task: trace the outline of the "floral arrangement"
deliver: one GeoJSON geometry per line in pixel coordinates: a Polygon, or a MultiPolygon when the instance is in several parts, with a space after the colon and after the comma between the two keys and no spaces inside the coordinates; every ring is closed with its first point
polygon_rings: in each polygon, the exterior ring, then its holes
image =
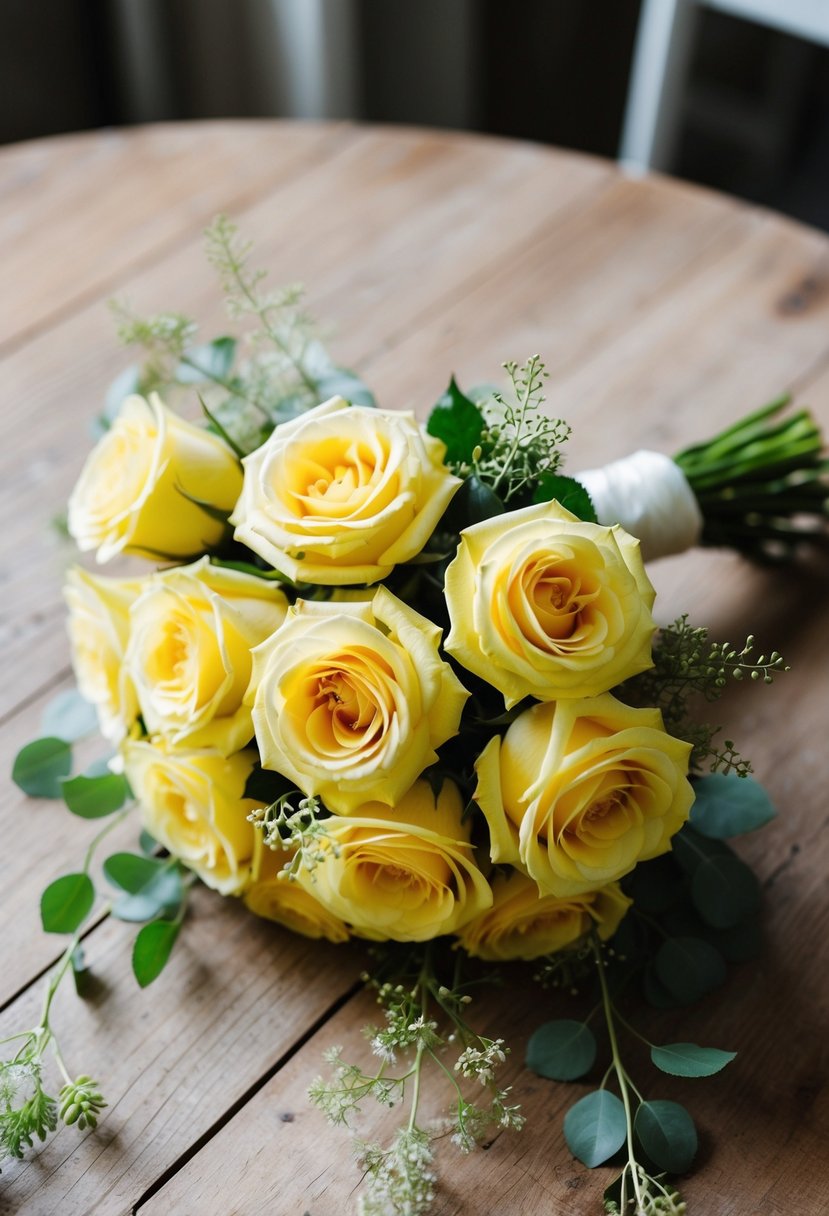
{"type": "MultiPolygon", "coordinates": [[[[55,706],[50,734],[21,750],[13,778],[30,795],[60,797],[77,817],[103,821],[80,868],[50,884],[40,903],[44,930],[70,939],[48,982],[41,1022],[5,1041],[14,1054],[0,1065],[0,1141],[16,1157],[62,1122],[93,1129],[106,1104],[97,1081],[68,1071],[50,1015],[56,987],[72,973],[83,992],[82,932],[101,912],[138,924],[132,969],[142,988],[159,977],[184,926],[188,892],[196,880],[311,939],[371,941],[366,978],[384,1012],[366,1047],[374,1062],[348,1063],[334,1046],[309,1094],[333,1122],[350,1126],[368,1100],[409,1109],[386,1144],[354,1143],[364,1172],[363,1213],[427,1213],[434,1197],[433,1139],[448,1130],[465,1153],[495,1128],[521,1129],[520,1096],[498,1080],[509,1046],[478,1034],[469,1020],[473,992],[517,961],[531,962],[544,988],[596,990],[593,1013],[546,1022],[531,1038],[526,1062],[542,1076],[566,1082],[593,1072],[599,1046],[590,1021],[602,1013],[610,1059],[600,1085],[568,1110],[563,1131],[572,1153],[591,1168],[621,1155],[621,1173],[605,1194],[609,1213],[684,1212],[673,1178],[690,1168],[698,1142],[691,1115],[679,1104],[641,1095],[622,1060],[620,1005],[636,987],[662,1008],[695,1001],[725,981],[726,965],[757,950],[758,883],[725,840],[763,825],[774,812],[743,756],[694,712],[735,678],[770,684],[783,659],[714,641],[684,618],[657,630],[644,558],[703,543],[730,544],[752,557],[785,560],[800,542],[824,535],[827,492],[820,434],[806,410],[787,415],[783,399],[673,459],[647,452],[571,479],[560,471],[569,426],[543,413],[544,363],[507,364],[509,389],[462,392],[453,379],[423,427],[411,413],[379,408],[358,377],[330,363],[295,290],[267,293],[231,223],[220,218],[208,232],[208,252],[244,336],[196,345],[194,323],[173,313],[142,320],[116,305],[121,336],[145,355],[114,384],[99,436],[70,499],[67,526],[78,547],[103,563],[127,555],[145,563],[114,578],[71,567],[65,589],[78,691],[55,706]],[[102,910],[90,874],[93,855],[135,806],[142,822],[139,851],[108,856],[102,870],[113,892],[102,910]],[[97,766],[72,776],[72,743],[93,721],[112,748],[97,766]],[[454,1095],[442,1124],[421,1117],[422,1082],[430,1067],[454,1095]],[[56,1098],[44,1070],[50,1047],[63,1083],[56,1098]],[[198,402],[198,423],[173,410],[198,402]]],[[[650,1047],[655,1069],[684,1078],[717,1074],[735,1053],[679,1042],[650,1047]]]]}

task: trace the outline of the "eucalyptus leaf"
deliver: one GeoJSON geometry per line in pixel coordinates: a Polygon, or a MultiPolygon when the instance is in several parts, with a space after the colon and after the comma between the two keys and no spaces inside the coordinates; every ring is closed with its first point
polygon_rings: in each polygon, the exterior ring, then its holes
{"type": "Polygon", "coordinates": [[[715,773],[704,776],[694,782],[695,800],[690,812],[690,823],[697,832],[704,836],[715,839],[721,839],[750,832],[763,826],[776,816],[776,811],[764,787],[749,776],[739,777],[734,774],[715,773]]]}
{"type": "Polygon", "coordinates": [[[78,776],[65,780],[62,785],[62,791],[65,803],[70,811],[81,818],[94,819],[105,817],[121,809],[130,795],[130,788],[124,775],[110,772],[100,776],[78,776]]]}
{"type": "Polygon", "coordinates": [[[52,933],[69,934],[74,933],[86,919],[93,907],[95,895],[94,887],[87,873],[73,873],[62,877],[51,883],[43,892],[40,905],[42,923],[44,931],[52,933]]]}
{"type": "Polygon", "coordinates": [[[124,893],[113,905],[112,914],[119,919],[132,922],[147,921],[176,910],[180,906],[183,896],[181,877],[176,863],[128,853],[119,853],[108,858],[103,865],[104,873],[109,882],[124,893]]]}
{"type": "Polygon", "coordinates": [[[456,465],[470,462],[475,449],[480,443],[485,424],[481,409],[462,392],[453,376],[446,391],[432,409],[427,422],[427,432],[442,441],[446,448],[445,460],[447,464],[456,465]]]}
{"type": "Polygon", "coordinates": [[[561,1019],[548,1022],[539,1027],[531,1036],[527,1048],[526,1065],[540,1076],[559,1081],[570,1081],[581,1077],[589,1071],[595,1062],[597,1047],[595,1037],[586,1024],[573,1020],[561,1019]]]}
{"type": "Polygon", "coordinates": [[[736,1057],[736,1053],[714,1048],[701,1047],[692,1043],[675,1043],[651,1047],[651,1060],[662,1071],[671,1075],[685,1077],[701,1077],[713,1075],[720,1071],[736,1057]]]}
{"type": "Polygon", "coordinates": [[[725,961],[721,953],[707,942],[699,938],[687,936],[672,938],[662,943],[655,956],[654,961],[656,976],[672,996],[682,1004],[688,1004],[698,999],[722,984],[725,980],[727,972],[725,961]]]}
{"type": "Polygon", "coordinates": [[[700,864],[709,858],[717,856],[734,856],[733,851],[722,841],[705,837],[686,824],[671,840],[671,852],[677,863],[686,874],[692,875],[700,864]]]}
{"type": "Polygon", "coordinates": [[[691,1165],[698,1147],[698,1137],[692,1118],[685,1108],[678,1103],[662,1100],[655,1100],[640,1103],[634,1121],[634,1133],[650,1159],[661,1169],[673,1174],[685,1172],[691,1165]]]}
{"type": "Polygon", "coordinates": [[[36,740],[23,747],[18,753],[13,764],[12,779],[19,788],[31,797],[60,798],[62,793],[62,781],[71,772],[72,758],[71,746],[64,740],[56,737],[44,737],[36,740]]]}
{"type": "Polygon", "coordinates": [[[154,855],[158,847],[158,843],[150,834],[146,829],[142,829],[139,836],[139,847],[144,855],[149,857],[154,855]]]}
{"type": "Polygon", "coordinates": [[[205,381],[226,381],[230,373],[236,356],[237,342],[234,337],[224,336],[205,344],[188,349],[175,371],[175,378],[178,383],[185,384],[203,383],[205,381]]]}
{"type": "Polygon", "coordinates": [[[691,894],[694,905],[703,919],[715,928],[731,928],[750,916],[759,907],[760,893],[758,881],[752,871],[736,857],[722,856],[709,858],[695,869],[691,882],[691,894]]]}
{"type": "Polygon", "coordinates": [[[588,1167],[592,1168],[605,1162],[620,1149],[626,1139],[626,1121],[624,1107],[619,1098],[605,1090],[595,1090],[579,1100],[567,1113],[564,1120],[564,1135],[571,1152],[588,1167]]]}
{"type": "Polygon", "coordinates": [[[64,690],[55,696],[46,707],[41,717],[41,731],[43,736],[58,738],[70,743],[95,733],[98,726],[97,714],[94,706],[83,697],[76,688],[64,690]]]}
{"type": "Polygon", "coordinates": [[[351,370],[332,366],[331,370],[317,377],[316,380],[319,397],[324,400],[334,396],[340,396],[354,405],[371,408],[376,407],[376,400],[373,393],[357,374],[351,370]]]}
{"type": "Polygon", "coordinates": [[[178,922],[157,920],[143,926],[136,938],[133,949],[132,960],[133,971],[139,985],[144,988],[154,981],[163,970],[167,963],[179,932],[180,926],[178,922]]]}

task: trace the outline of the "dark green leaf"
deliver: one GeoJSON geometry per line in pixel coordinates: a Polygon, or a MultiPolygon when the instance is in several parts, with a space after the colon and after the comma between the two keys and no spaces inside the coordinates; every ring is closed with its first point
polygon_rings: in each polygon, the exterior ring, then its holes
{"type": "Polygon", "coordinates": [[[659,1168],[673,1174],[685,1172],[690,1166],[697,1151],[698,1139],[693,1120],[685,1108],[675,1102],[659,1100],[640,1103],[634,1121],[634,1132],[648,1156],[659,1168]]]}
{"type": "Polygon", "coordinates": [[[730,928],[747,918],[758,907],[760,896],[759,885],[754,874],[745,864],[735,857],[722,856],[709,858],[697,867],[692,877],[691,893],[694,904],[702,918],[715,928],[730,928]]]}
{"type": "Polygon", "coordinates": [[[225,336],[186,351],[175,372],[176,381],[184,384],[201,383],[205,381],[223,381],[228,378],[234,362],[237,344],[236,338],[225,336]]]}
{"type": "Polygon", "coordinates": [[[104,874],[112,885],[126,893],[115,902],[112,911],[114,916],[120,919],[133,922],[149,920],[175,910],[180,906],[183,896],[181,878],[176,863],[128,853],[119,853],[108,858],[104,864],[104,874]]]}
{"type": "Polygon", "coordinates": [[[704,776],[694,782],[695,801],[691,809],[690,822],[695,830],[705,837],[721,839],[753,831],[768,823],[777,814],[765,789],[750,777],[739,777],[734,774],[717,773],[704,776]]]}
{"type": "Polygon", "coordinates": [[[706,1048],[690,1043],[676,1043],[651,1047],[651,1060],[662,1071],[671,1075],[686,1077],[700,1077],[713,1075],[720,1071],[736,1057],[736,1053],[714,1048],[706,1048]]]}
{"type": "Polygon", "coordinates": [[[683,885],[676,865],[670,853],[652,860],[641,863],[621,881],[625,892],[634,902],[635,906],[643,912],[652,915],[660,915],[673,905],[682,897],[683,885]]]}
{"type": "Polygon", "coordinates": [[[66,934],[75,932],[91,912],[94,903],[95,893],[93,885],[88,875],[84,873],[75,873],[61,877],[50,884],[43,893],[40,906],[43,929],[47,932],[66,934]]]}
{"type": "Polygon", "coordinates": [[[63,799],[70,811],[83,819],[96,819],[110,815],[122,807],[130,795],[129,787],[126,779],[123,775],[110,772],[100,776],[79,776],[65,780],[62,786],[63,799]]]}
{"type": "Polygon", "coordinates": [[[564,1132],[566,1141],[571,1152],[588,1167],[592,1168],[605,1162],[619,1150],[626,1138],[626,1119],[623,1105],[619,1098],[605,1090],[597,1090],[590,1093],[576,1103],[567,1113],[564,1120],[564,1132]]]}
{"type": "Polygon", "coordinates": [[[575,1080],[588,1072],[595,1062],[597,1047],[595,1038],[588,1026],[575,1020],[561,1019],[545,1023],[534,1032],[529,1041],[526,1056],[526,1065],[539,1075],[553,1080],[566,1081],[575,1080]]]}
{"type": "Polygon", "coordinates": [[[468,527],[505,512],[507,507],[494,491],[477,477],[473,476],[465,480],[454,496],[439,526],[440,529],[447,529],[455,533],[459,533],[468,527]]]}
{"type": "Polygon", "coordinates": [[[432,409],[427,424],[428,433],[442,441],[446,447],[446,464],[455,465],[470,462],[475,448],[479,445],[484,428],[484,419],[480,408],[461,391],[453,376],[446,391],[432,409]]]}
{"type": "Polygon", "coordinates": [[[693,875],[697,867],[706,859],[717,856],[734,856],[733,852],[725,842],[707,838],[694,831],[687,823],[671,840],[671,849],[675,860],[686,874],[693,875]]]}
{"type": "Polygon", "coordinates": [[[554,500],[581,520],[596,523],[597,519],[595,509],[587,491],[583,485],[572,477],[546,472],[540,476],[532,501],[537,504],[554,500]]]}
{"type": "Polygon", "coordinates": [[[97,714],[93,705],[82,697],[79,691],[73,688],[63,691],[50,701],[41,717],[41,729],[43,736],[57,738],[71,743],[96,732],[98,725],[97,714]]]}
{"type": "Polygon", "coordinates": [[[134,944],[132,959],[133,971],[138,982],[143,989],[155,980],[167,964],[180,929],[179,923],[161,920],[157,920],[146,925],[139,931],[134,944]]]}
{"type": "Polygon", "coordinates": [[[15,758],[11,777],[19,788],[32,797],[59,798],[62,792],[61,782],[71,772],[72,754],[70,745],[60,738],[49,737],[36,740],[22,748],[15,758]]]}
{"type": "MultiPolygon", "coordinates": [[[[230,511],[215,505],[192,495],[179,484],[176,484],[175,488],[179,494],[189,502],[199,508],[206,515],[213,520],[227,526],[230,511]]],[[[145,552],[150,552],[149,548],[145,552]]]]}
{"type": "Polygon", "coordinates": [[[643,994],[648,1004],[654,1008],[664,1010],[675,1009],[681,1004],[662,983],[657,974],[654,965],[650,964],[645,969],[642,982],[643,994]]]}
{"type": "Polygon", "coordinates": [[[665,941],[657,951],[654,962],[657,977],[667,990],[682,1004],[693,1002],[722,984],[726,977],[726,965],[721,953],[707,942],[695,937],[677,937],[665,941]]]}
{"type": "Polygon", "coordinates": [[[727,929],[716,930],[710,927],[706,927],[706,938],[721,952],[728,962],[737,963],[749,961],[758,957],[763,949],[763,936],[760,924],[753,919],[741,923],[727,929]]]}
{"type": "Polygon", "coordinates": [[[275,772],[264,769],[257,763],[252,769],[247,779],[243,793],[244,799],[252,799],[268,806],[284,795],[296,790],[295,783],[275,772]]]}

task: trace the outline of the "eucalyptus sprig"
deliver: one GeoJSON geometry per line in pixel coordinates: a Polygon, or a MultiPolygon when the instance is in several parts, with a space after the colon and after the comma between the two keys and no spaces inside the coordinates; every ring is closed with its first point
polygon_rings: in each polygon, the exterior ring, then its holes
{"type": "Polygon", "coordinates": [[[340,1048],[332,1049],[326,1057],[334,1072],[330,1079],[317,1078],[309,1089],[310,1097],[333,1124],[350,1127],[368,1098],[390,1108],[408,1101],[408,1115],[386,1146],[355,1139],[355,1153],[364,1172],[366,1190],[360,1201],[364,1216],[424,1216],[435,1198],[434,1141],[448,1132],[458,1149],[467,1153],[483,1140],[491,1127],[520,1130],[524,1122],[519,1106],[511,1101],[511,1087],[502,1087],[497,1076],[509,1053],[502,1040],[477,1035],[465,1017],[471,998],[459,974],[459,955],[450,987],[437,976],[431,943],[421,949],[398,952],[389,947],[379,953],[375,975],[363,975],[384,1011],[385,1025],[364,1030],[380,1063],[372,1073],[343,1060],[340,1048]],[[419,1112],[423,1080],[427,1065],[437,1069],[455,1093],[448,1118],[438,1125],[425,1124],[419,1112]],[[486,1092],[486,1101],[469,1100],[460,1082],[464,1080],[477,1080],[486,1092]],[[401,1054],[411,1061],[402,1072],[391,1073],[401,1054]],[[445,1059],[450,1052],[456,1057],[451,1065],[445,1059]]]}

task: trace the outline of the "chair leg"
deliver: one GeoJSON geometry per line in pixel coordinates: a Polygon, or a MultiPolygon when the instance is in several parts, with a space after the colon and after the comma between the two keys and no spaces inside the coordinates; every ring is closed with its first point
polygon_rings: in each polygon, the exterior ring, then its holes
{"type": "Polygon", "coordinates": [[[690,57],[692,53],[698,6],[696,0],[644,0],[639,23],[620,146],[619,159],[625,167],[635,172],[669,169],[674,151],[690,57]]]}

